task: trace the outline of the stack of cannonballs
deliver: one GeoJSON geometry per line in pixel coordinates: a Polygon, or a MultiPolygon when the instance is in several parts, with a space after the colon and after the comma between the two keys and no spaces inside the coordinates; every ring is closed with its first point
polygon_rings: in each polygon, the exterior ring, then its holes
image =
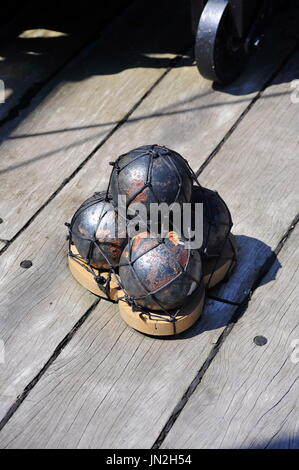
{"type": "Polygon", "coordinates": [[[230,212],[218,193],[202,187],[185,159],[175,151],[156,145],[147,145],[133,150],[119,157],[112,165],[111,177],[106,191],[96,193],[84,202],[75,213],[69,226],[69,249],[68,256],[70,269],[73,275],[86,289],[107,300],[118,303],[121,316],[125,322],[135,329],[147,334],[162,336],[180,333],[193,325],[202,312],[206,290],[227,279],[236,264],[236,248],[234,238],[231,233],[232,223],[230,212]],[[202,242],[198,247],[194,241],[197,233],[202,242]],[[167,210],[163,213],[159,210],[163,205],[167,210]],[[153,214],[158,214],[153,225],[153,214]]]}

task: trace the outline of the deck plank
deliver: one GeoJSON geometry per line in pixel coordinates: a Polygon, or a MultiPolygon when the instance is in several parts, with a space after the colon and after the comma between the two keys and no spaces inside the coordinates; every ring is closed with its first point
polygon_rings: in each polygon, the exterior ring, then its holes
{"type": "MultiPolygon", "coordinates": [[[[79,50],[95,35],[100,33],[101,27],[129,3],[129,0],[117,0],[101,8],[97,15],[84,12],[76,16],[73,11],[72,17],[68,16],[68,20],[63,14],[63,10],[59,8],[59,16],[53,17],[56,12],[52,5],[50,11],[43,5],[41,10],[35,5],[34,12],[26,6],[26,8],[17,13],[7,25],[2,25],[0,33],[1,42],[0,51],[0,77],[4,84],[4,90],[5,102],[0,104],[0,121],[10,118],[20,113],[20,109],[29,104],[37,90],[79,50]]],[[[0,240],[0,251],[6,244],[6,240],[0,240]]],[[[5,133],[1,128],[1,139],[5,133]]]]}
{"type": "Polygon", "coordinates": [[[4,221],[0,227],[0,238],[10,240],[73,172],[119,123],[136,103],[163,74],[176,54],[190,46],[192,41],[190,32],[188,3],[184,2],[166,0],[162,5],[156,0],[148,7],[142,2],[136,2],[128,8],[103,31],[98,41],[94,42],[49,82],[15,120],[10,121],[0,130],[3,140],[0,150],[1,159],[0,170],[0,216],[4,221]],[[170,9],[177,10],[172,21],[166,21],[170,9]],[[176,33],[180,28],[180,36],[176,33]]]}
{"type": "MultiPolygon", "coordinates": [[[[0,396],[4,397],[8,408],[27,384],[35,376],[59,343],[83,314],[94,303],[94,297],[80,288],[71,277],[67,267],[66,252],[66,230],[63,224],[68,221],[76,208],[99,187],[100,173],[107,167],[112,155],[103,153],[94,161],[95,166],[87,165],[87,173],[84,168],[81,173],[75,177],[36,219],[30,227],[22,233],[16,245],[11,247],[1,256],[1,307],[0,338],[5,342],[6,354],[6,364],[2,367],[0,396]],[[25,259],[31,259],[34,265],[28,270],[20,269],[20,262],[25,259]]],[[[94,76],[91,80],[95,83],[88,88],[86,81],[80,84],[81,91],[85,88],[86,92],[80,103],[82,109],[95,100],[98,105],[103,97],[102,92],[106,93],[106,103],[114,104],[113,110],[108,105],[105,112],[115,119],[121,108],[120,99],[116,110],[117,96],[123,95],[123,104],[129,101],[133,104],[140,94],[145,93],[154,80],[160,76],[169,62],[168,58],[157,63],[155,58],[138,64],[140,52],[138,48],[137,59],[133,52],[135,68],[122,71],[102,80],[102,76],[94,76]],[[112,102],[111,90],[116,90],[112,102]],[[134,94],[128,94],[134,87],[134,94]],[[103,91],[98,87],[103,83],[103,91]],[[99,97],[94,95],[97,90],[99,97]]],[[[140,10],[136,7],[135,16],[122,16],[123,28],[127,29],[128,24],[132,24],[137,30],[135,41],[139,38],[141,47],[146,51],[147,44],[141,41],[152,28],[144,23],[151,23],[148,15],[145,20],[140,14],[140,10]]],[[[183,35],[177,43],[174,39],[175,20],[171,27],[158,28],[158,21],[156,17],[154,24],[159,32],[152,43],[160,52],[162,47],[168,47],[168,41],[174,40],[172,47],[182,46],[183,35]],[[162,40],[167,39],[165,46],[162,40]]],[[[68,112],[71,113],[76,107],[72,85],[68,84],[64,86],[60,94],[65,95],[64,106],[68,105],[68,112]]],[[[36,183],[41,188],[47,185],[51,178],[44,177],[40,181],[34,172],[29,172],[26,184],[37,190],[36,183]]],[[[90,67],[98,61],[94,49],[87,53],[86,62],[90,67]]],[[[52,175],[55,182],[59,176],[59,167],[52,167],[52,175]]],[[[33,203],[27,201],[28,207],[23,212],[24,221],[27,218],[33,203]]],[[[166,2],[160,20],[167,14],[171,2],[166,2]]],[[[125,55],[117,60],[118,64],[126,63],[129,57],[125,55]]],[[[94,140],[98,144],[98,131],[91,130],[94,140]]],[[[76,147],[72,154],[74,158],[79,158],[76,147]]],[[[49,169],[47,164],[42,170],[47,173],[49,169]]],[[[9,192],[6,201],[14,194],[5,189],[9,192]]],[[[35,204],[42,203],[37,196],[35,204]]],[[[96,108],[96,120],[100,116],[96,108]]],[[[51,121],[48,116],[44,116],[45,120],[51,121]]],[[[104,41],[110,41],[109,34],[104,41]]],[[[51,136],[52,142],[58,137],[51,136]]],[[[86,149],[86,141],[81,146],[86,149]]],[[[70,170],[64,168],[65,175],[70,170]]],[[[52,103],[53,96],[47,100],[52,103]]],[[[35,122],[37,118],[28,117],[35,122]]],[[[109,46],[105,54],[109,55],[109,46]]],[[[71,131],[69,138],[73,139],[71,131]]],[[[22,217],[22,211],[18,216],[22,217]]]]}
{"type": "MultiPolygon", "coordinates": [[[[44,100],[11,134],[0,147],[0,153],[5,157],[0,168],[0,177],[3,182],[0,186],[0,215],[4,221],[0,228],[0,239],[11,239],[28,220],[72,172],[104,139],[115,125],[163,72],[170,61],[162,57],[157,65],[157,51],[165,49],[171,41],[172,51],[182,49],[184,41],[184,28],[178,39],[176,22],[180,15],[175,15],[173,24],[159,27],[157,21],[164,21],[160,11],[155,22],[155,28],[162,35],[153,42],[146,39],[151,31],[151,19],[145,16],[141,21],[145,23],[142,28],[126,30],[128,21],[133,21],[131,17],[116,29],[109,30],[93,48],[58,78],[60,84],[44,100]],[[113,34],[121,38],[121,27],[126,32],[121,51],[118,40],[113,40],[113,34]],[[156,48],[155,53],[147,52],[149,47],[156,48]],[[154,57],[146,58],[146,53],[154,57]]],[[[195,66],[183,66],[191,60],[183,59],[150,96],[144,106],[140,107],[128,121],[122,132],[123,137],[110,155],[112,159],[123,151],[148,142],[162,143],[182,152],[197,169],[218,144],[249,104],[253,98],[283,60],[294,44],[294,39],[282,38],[278,35],[276,47],[269,44],[254,58],[245,75],[229,89],[218,91],[212,90],[210,82],[201,79],[195,66]],[[174,133],[174,123],[181,131],[174,133]]]]}
{"type": "Polygon", "coordinates": [[[299,178],[298,153],[299,136],[297,129],[299,117],[299,105],[292,102],[291,95],[293,91],[291,84],[292,80],[299,76],[298,51],[275,80],[272,86],[267,89],[218,154],[206,168],[200,177],[201,183],[219,191],[231,210],[234,222],[233,232],[236,234],[239,247],[239,261],[237,269],[229,282],[217,289],[217,296],[239,303],[247,296],[260,269],[268,257],[270,257],[299,211],[299,203],[298,182],[299,178]]]}
{"type": "MultiPolygon", "coordinates": [[[[46,426],[53,419],[52,437],[49,441],[50,446],[77,446],[99,445],[117,447],[152,445],[176,403],[206,359],[211,343],[216,340],[234,311],[234,307],[222,304],[223,311],[218,311],[214,304],[206,311],[209,327],[200,322],[195,326],[203,333],[185,341],[169,341],[151,340],[129,330],[123,330],[117,315],[111,324],[105,315],[115,314],[115,307],[101,302],[91,321],[108,321],[102,336],[101,326],[92,328],[88,322],[63,352],[61,365],[56,361],[15,414],[11,421],[2,431],[3,445],[18,445],[21,441],[28,446],[42,446],[46,443],[37,429],[43,429],[47,436],[46,426]],[[136,336],[149,347],[153,344],[165,353],[158,367],[153,366],[152,375],[161,370],[168,374],[166,382],[161,387],[161,376],[152,389],[142,373],[131,382],[135,361],[141,360],[139,371],[147,371],[149,356],[145,356],[144,363],[140,355],[144,348],[134,354],[132,348],[140,348],[135,342],[136,336]],[[100,356],[106,356],[101,377],[92,377],[87,386],[99,393],[101,382],[109,397],[108,402],[100,402],[94,397],[84,406],[86,396],[83,384],[87,377],[81,374],[85,360],[88,364],[94,360],[89,348],[95,342],[100,356]],[[161,403],[153,415],[151,402],[137,400],[137,396],[146,396],[148,390],[161,394],[161,403]],[[199,356],[195,354],[196,362],[190,367],[190,356],[182,354],[181,344],[189,344],[193,354],[199,347],[199,356]],[[170,377],[177,372],[177,361],[182,357],[181,384],[177,389],[170,377]],[[73,413],[74,429],[64,408],[68,402],[78,410],[79,422],[73,413]],[[136,414],[123,405],[128,398],[128,386],[136,404],[136,414]],[[119,365],[119,348],[124,353],[122,340],[132,353],[119,365]],[[113,434],[109,430],[101,437],[103,418],[107,414],[113,434]],[[120,384],[119,394],[122,400],[114,410],[112,405],[117,398],[114,394],[115,382],[120,384]],[[47,402],[53,389],[52,407],[48,407],[47,402]],[[126,430],[137,427],[139,431],[133,435],[126,430]],[[96,430],[97,439],[93,440],[90,433],[96,430]],[[63,377],[70,381],[70,390],[66,386],[63,377]],[[118,354],[109,356],[110,349],[118,354]],[[104,337],[112,341],[107,346],[104,337]],[[33,420],[36,413],[40,421],[33,420]],[[60,392],[56,396],[56,386],[60,392]],[[76,402],[71,401],[74,394],[76,402]]],[[[3,302],[2,333],[7,349],[7,361],[1,374],[3,386],[2,395],[7,387],[15,387],[10,400],[30,381],[77,318],[88,306],[88,295],[69,277],[64,256],[65,248],[62,225],[82,199],[98,187],[97,168],[102,168],[102,183],[107,180],[106,164],[111,155],[115,154],[124,137],[124,131],[122,127],[105,144],[82,170],[45,209],[3,256],[5,263],[0,284],[8,294],[3,302]],[[19,262],[25,258],[33,259],[33,268],[20,272],[19,262]],[[48,226],[54,228],[50,234],[48,226]],[[47,219],[47,226],[41,223],[47,219]],[[50,301],[55,304],[49,308],[50,301]],[[86,188],[87,179],[90,185],[86,188]]],[[[248,207],[248,199],[235,193],[235,185],[224,185],[231,204],[237,204],[241,224],[244,212],[251,210],[246,229],[250,235],[263,236],[269,232],[269,218],[262,212],[256,214],[261,192],[251,190],[258,178],[260,188],[263,181],[263,207],[272,207],[271,219],[275,233],[270,243],[283,235],[286,224],[291,222],[296,201],[292,195],[296,179],[293,163],[298,137],[295,126],[290,128],[286,123],[295,122],[299,108],[290,103],[288,75],[297,65],[297,54],[283,71],[279,81],[286,79],[286,83],[272,86],[247,115],[224,146],[221,152],[210,165],[215,167],[211,173],[208,166],[201,176],[212,175],[220,186],[231,177],[223,168],[230,168],[231,175],[237,165],[230,162],[231,157],[238,160],[243,181],[238,190],[251,195],[251,203],[248,207]],[[255,146],[248,137],[248,132],[254,139],[257,132],[263,159],[259,153],[255,159],[252,150],[255,146]],[[259,227],[250,226],[250,221],[259,216],[259,227]],[[242,159],[238,156],[242,141],[242,159]],[[281,178],[275,179],[277,167],[281,178]],[[271,140],[267,132],[268,125],[271,130],[271,140]],[[271,172],[265,171],[271,163],[271,172]],[[281,145],[285,150],[282,158],[281,145]],[[275,182],[275,193],[271,190],[275,182]],[[286,150],[286,141],[290,150],[286,150]]],[[[255,267],[245,260],[245,273],[251,283],[255,267]]],[[[242,277],[238,282],[244,287],[246,279],[242,277]]],[[[205,181],[212,181],[210,176],[205,181]]]]}
{"type": "Polygon", "coordinates": [[[164,443],[163,448],[299,448],[299,384],[298,355],[291,343],[297,339],[297,352],[299,343],[298,304],[299,300],[299,225],[288,240],[279,256],[279,261],[283,267],[279,272],[276,280],[273,280],[277,266],[274,266],[254,295],[247,311],[226,340],[219,353],[211,365],[198,388],[194,393],[168,435],[164,443]],[[268,339],[268,343],[261,347],[254,345],[253,340],[258,335],[263,335],[268,339]]]}
{"type": "MultiPolygon", "coordinates": [[[[164,105],[164,99],[170,82],[164,81],[173,74],[182,73],[185,77],[189,77],[187,71],[178,67],[167,76],[144,101],[125,126],[121,127],[101,148],[87,164],[51,202],[3,255],[0,285],[3,293],[0,337],[4,340],[6,348],[6,362],[2,368],[0,397],[4,395],[8,406],[40,370],[57,345],[92,303],[94,298],[78,286],[71,278],[66,266],[63,222],[69,220],[74,210],[84,198],[105,185],[108,175],[108,162],[126,145],[133,146],[146,135],[155,142],[156,138],[163,139],[163,130],[170,135],[169,128],[175,137],[178,121],[177,115],[169,112],[158,121],[158,116],[148,125],[150,119],[138,119],[138,113],[144,115],[157,99],[158,93],[160,106],[164,105]],[[23,259],[33,259],[33,266],[26,272],[18,266],[23,259]]],[[[217,313],[217,309],[211,311],[216,314],[216,321],[211,316],[212,326],[212,336],[218,337],[231,315],[232,307],[225,306],[229,313],[217,313]]],[[[278,107],[276,99],[283,99],[280,95],[273,98],[271,125],[275,128],[274,112],[280,111],[285,118],[287,113],[292,118],[296,108],[288,108],[289,101],[282,101],[278,107]]],[[[249,193],[255,177],[256,160],[245,159],[246,187],[243,191],[249,193]]],[[[237,145],[242,141],[242,158],[246,153],[246,146],[252,146],[246,132],[246,120],[251,118],[252,109],[238,129],[239,134],[237,145]]],[[[282,178],[277,182],[278,194],[284,193],[287,198],[292,190],[295,176],[288,182],[283,168],[280,172],[282,178]]],[[[195,339],[203,348],[201,356],[192,371],[193,375],[201,366],[208,352],[206,345],[211,343],[208,335],[206,344],[203,334],[195,339]]],[[[197,117],[203,124],[206,114],[206,108],[201,108],[188,115],[189,126],[185,124],[185,130],[197,122],[197,117]]],[[[223,176],[223,169],[219,162],[225,158],[229,159],[229,153],[233,150],[228,146],[229,151],[216,158],[211,164],[217,161],[219,170],[218,179],[215,170],[212,176],[219,182],[223,176]]],[[[17,423],[23,408],[31,403],[29,397],[10,421],[16,423],[15,429],[24,432],[17,423]]],[[[189,384],[191,376],[183,374],[183,381],[175,400],[189,384]]],[[[167,404],[163,410],[163,420],[169,415],[176,401],[167,404]]],[[[221,126],[212,135],[218,143],[225,129],[221,126]]],[[[238,213],[245,210],[247,200],[238,198],[238,213]]],[[[173,392],[174,384],[171,380],[164,396],[169,396],[173,392]]],[[[287,208],[283,207],[286,211],[285,220],[292,215],[293,207],[287,208]]],[[[282,225],[275,231],[276,237],[281,236],[285,227],[282,225]]],[[[125,439],[126,429],[122,429],[118,442],[121,447],[121,439],[125,439]]],[[[200,164],[207,155],[201,154],[202,161],[190,159],[193,165],[200,164]]],[[[252,193],[253,202],[259,202],[259,195],[256,191],[252,193]]],[[[216,107],[214,93],[209,93],[212,101],[210,108],[216,107]]],[[[98,308],[100,318],[102,310],[109,308],[102,302],[98,308]]],[[[273,69],[273,64],[266,71],[263,81],[268,77],[273,69]]],[[[285,164],[292,162],[292,155],[287,152],[285,164]]],[[[228,113],[232,98],[230,94],[225,108],[228,113]]],[[[162,370],[168,370],[170,362],[168,356],[162,370]]],[[[265,191],[266,205],[273,193],[265,191]]],[[[271,152],[275,153],[277,142],[272,140],[271,152]]],[[[205,176],[208,169],[203,173],[208,186],[213,181],[205,176]]],[[[135,425],[131,415],[128,409],[128,422],[135,425]]],[[[178,345],[171,350],[174,355],[176,349],[182,343],[178,341],[173,343],[178,345]]],[[[185,374],[190,365],[186,360],[183,369],[185,374]]],[[[74,366],[76,379],[80,374],[75,362],[74,366]]],[[[157,434],[164,422],[160,420],[156,429],[157,434]]],[[[218,107],[218,117],[220,121],[223,110],[218,107]]],[[[256,127],[262,127],[262,119],[256,121],[256,127]]],[[[231,137],[222,149],[224,153],[227,144],[233,141],[231,137]]],[[[147,422],[145,418],[141,424],[146,430],[147,422]]],[[[279,226],[277,210],[274,222],[279,226]]],[[[6,426],[2,434],[5,439],[10,438],[5,432],[6,426]]],[[[144,442],[137,443],[138,435],[134,444],[144,446],[144,442]]],[[[159,344],[161,348],[163,343],[156,340],[153,344],[159,344]]],[[[108,329],[105,333],[111,335],[113,330],[108,329]]],[[[282,204],[284,200],[280,199],[274,203],[282,204]]],[[[128,385],[126,375],[121,378],[128,385]]],[[[144,415],[152,415],[147,408],[144,415]]],[[[165,142],[158,141],[171,146],[170,140],[165,142]]],[[[109,367],[113,369],[114,357],[109,367]]],[[[151,435],[152,443],[157,436],[151,435]]],[[[196,327],[203,328],[200,322],[196,327]]],[[[280,86],[289,88],[289,84],[280,86]]],[[[273,176],[269,181],[273,185],[273,176]]],[[[200,146],[197,140],[198,150],[200,146]]],[[[162,413],[160,408],[158,414],[162,413]]]]}
{"type": "MultiPolygon", "coordinates": [[[[28,5],[20,12],[16,12],[17,16],[7,25],[1,27],[0,36],[1,40],[0,51],[0,78],[5,82],[5,103],[0,104],[0,120],[5,119],[12,109],[19,105],[24,106],[24,96],[29,93],[31,94],[60,68],[97,33],[100,34],[101,25],[105,24],[109,20],[129,2],[125,0],[117,0],[90,12],[88,8],[78,11],[74,7],[71,16],[63,7],[57,8],[57,4],[47,9],[47,5],[28,5]]],[[[20,110],[15,109],[15,114],[20,110]]]]}
{"type": "Polygon", "coordinates": [[[196,373],[223,329],[223,320],[230,318],[235,307],[210,301],[206,308],[203,320],[179,339],[160,340],[143,335],[127,327],[120,318],[116,306],[108,304],[99,305],[97,309],[79,330],[73,339],[48,370],[43,378],[23,403],[17,412],[0,434],[0,447],[46,448],[133,448],[150,447],[154,438],[162,427],[170,411],[175,405],[196,373]]]}

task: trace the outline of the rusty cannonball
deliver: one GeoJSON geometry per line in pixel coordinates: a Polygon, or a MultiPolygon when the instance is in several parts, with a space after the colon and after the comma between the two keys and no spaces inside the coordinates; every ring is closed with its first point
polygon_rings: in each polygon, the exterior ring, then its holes
{"type": "Polygon", "coordinates": [[[193,176],[191,171],[185,159],[178,153],[165,147],[154,145],[147,145],[134,149],[127,153],[120,156],[113,164],[113,168],[111,178],[111,192],[114,204],[117,205],[119,194],[127,197],[127,206],[136,203],[143,203],[148,210],[151,203],[166,203],[170,205],[174,202],[182,203],[185,202],[190,202],[192,190],[193,176]]]}
{"type": "Polygon", "coordinates": [[[94,268],[101,269],[109,269],[110,265],[116,266],[119,262],[121,254],[127,243],[126,230],[122,232],[118,232],[118,216],[111,202],[111,196],[106,197],[106,192],[100,192],[87,199],[79,208],[73,216],[70,226],[70,240],[76,247],[80,255],[84,261],[94,268]]]}
{"type": "Polygon", "coordinates": [[[192,193],[192,204],[197,203],[203,203],[203,227],[201,228],[203,231],[203,242],[201,252],[209,256],[216,256],[220,254],[223,248],[224,243],[230,232],[232,225],[231,215],[227,206],[223,200],[216,191],[213,191],[203,187],[198,187],[194,186],[192,193]]]}
{"type": "Polygon", "coordinates": [[[138,305],[150,311],[158,311],[166,313],[182,306],[199,285],[202,275],[201,257],[198,250],[191,250],[186,248],[186,242],[174,232],[170,232],[165,239],[151,238],[147,232],[142,232],[131,239],[121,255],[119,272],[121,283],[127,295],[138,305]]]}

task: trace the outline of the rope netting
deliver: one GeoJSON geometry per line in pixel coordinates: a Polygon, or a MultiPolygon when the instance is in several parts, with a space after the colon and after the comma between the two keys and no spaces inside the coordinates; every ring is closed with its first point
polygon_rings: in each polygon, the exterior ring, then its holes
{"type": "MultiPolygon", "coordinates": [[[[135,264],[142,258],[152,251],[156,250],[161,245],[167,246],[168,241],[165,239],[160,239],[148,249],[144,251],[138,256],[134,256],[134,239],[129,239],[128,246],[128,257],[125,263],[120,263],[119,268],[128,267],[138,283],[146,293],[135,297],[128,294],[122,283],[122,287],[124,294],[123,299],[132,307],[133,311],[138,311],[151,317],[170,321],[175,321],[181,310],[181,306],[170,310],[165,308],[165,305],[159,299],[158,294],[163,292],[172,284],[179,280],[182,276],[190,280],[191,282],[196,284],[196,288],[201,286],[201,275],[197,278],[188,270],[193,254],[191,250],[186,250],[187,258],[184,264],[180,263],[179,258],[173,258],[173,261],[176,268],[177,274],[167,281],[167,280],[159,287],[155,289],[149,289],[148,286],[141,277],[136,268],[135,270],[135,264]],[[160,312],[149,310],[141,305],[139,304],[142,302],[147,301],[152,304],[153,302],[160,312]]],[[[144,238],[145,242],[148,239],[144,238]]]]}
{"type": "MultiPolygon", "coordinates": [[[[92,276],[101,291],[109,298],[109,291],[112,274],[122,293],[118,300],[124,300],[135,312],[153,319],[175,322],[182,309],[183,305],[173,309],[166,309],[160,299],[159,295],[180,278],[189,285],[196,285],[195,290],[202,287],[202,277],[197,278],[190,268],[196,256],[195,251],[199,252],[204,266],[206,262],[212,266],[207,288],[217,268],[230,259],[232,267],[236,259],[236,251],[230,237],[230,232],[233,224],[229,210],[222,198],[216,193],[201,186],[189,164],[182,156],[166,148],[154,145],[141,147],[126,154],[121,155],[115,162],[110,162],[113,167],[109,180],[107,191],[96,193],[81,205],[74,215],[70,224],[66,224],[69,230],[69,256],[92,276]],[[125,249],[128,255],[125,262],[120,260],[113,264],[107,255],[107,246],[120,248],[117,240],[108,238],[99,240],[97,233],[103,220],[108,212],[112,207],[115,212],[115,221],[120,217],[116,200],[116,195],[126,192],[119,184],[119,179],[121,172],[133,169],[142,158],[144,180],[134,192],[130,194],[126,201],[126,210],[135,201],[139,202],[145,199],[142,195],[147,191],[147,203],[155,202],[159,204],[166,201],[165,192],[159,195],[160,181],[154,180],[153,173],[157,177],[157,166],[161,167],[161,178],[169,173],[171,189],[170,193],[176,193],[169,206],[169,212],[173,203],[203,202],[204,230],[204,244],[199,250],[192,250],[182,247],[187,250],[186,262],[182,264],[177,258],[173,260],[177,274],[156,289],[151,290],[135,268],[137,262],[151,251],[155,252],[162,243],[167,250],[169,240],[161,233],[156,234],[155,242],[138,256],[134,256],[134,238],[127,237],[125,249]],[[101,205],[101,209],[98,214],[98,219],[94,225],[91,233],[74,233],[75,222],[82,217],[85,211],[97,205],[101,205]],[[119,272],[124,267],[128,268],[136,281],[143,290],[142,295],[129,295],[120,277],[119,272]],[[92,265],[95,252],[103,261],[104,267],[92,265]],[[74,240],[80,236],[84,246],[84,256],[80,251],[74,240]],[[221,238],[220,243],[215,243],[219,230],[221,226],[221,238]],[[146,303],[155,304],[155,308],[149,309],[144,306],[146,303]],[[196,191],[196,198],[192,202],[192,196],[196,191]],[[74,254],[73,244],[79,252],[74,254]],[[188,186],[190,180],[191,192],[188,186]],[[210,203],[213,198],[214,206],[210,203]]],[[[151,229],[150,222],[147,217],[143,230],[149,234],[151,229]]],[[[126,217],[125,223],[127,228],[132,221],[132,217],[126,217]]],[[[176,228],[170,224],[170,231],[176,228]]]]}

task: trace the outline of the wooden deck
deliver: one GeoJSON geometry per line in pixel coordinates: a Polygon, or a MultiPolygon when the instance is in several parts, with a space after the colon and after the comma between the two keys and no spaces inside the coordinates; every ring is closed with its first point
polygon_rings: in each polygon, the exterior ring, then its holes
{"type": "Polygon", "coordinates": [[[1,129],[0,198],[0,339],[4,352],[0,365],[0,448],[299,448],[299,354],[298,291],[299,241],[298,217],[299,199],[299,105],[292,101],[292,81],[299,78],[298,36],[280,20],[274,27],[276,33],[252,59],[243,75],[230,87],[218,88],[200,77],[191,57],[192,40],[189,29],[188,2],[166,0],[162,3],[154,1],[150,10],[137,0],[116,13],[108,12],[101,25],[92,20],[88,32],[59,40],[45,29],[23,33],[21,44],[28,39],[25,50],[34,50],[36,37],[47,42],[40,59],[20,53],[20,41],[8,37],[0,53],[0,78],[9,84],[6,104],[0,106],[1,129]],[[84,199],[107,185],[110,169],[108,163],[123,152],[147,143],[158,143],[177,150],[190,162],[202,185],[217,190],[231,209],[238,246],[238,266],[229,282],[209,292],[202,318],[185,334],[166,340],[150,338],[127,327],[120,318],[117,306],[98,299],[78,285],[70,275],[67,265],[66,222],[84,199]],[[259,347],[253,340],[258,336],[266,337],[268,343],[259,347]],[[22,260],[31,260],[33,264],[28,270],[19,267],[22,260]]]}

